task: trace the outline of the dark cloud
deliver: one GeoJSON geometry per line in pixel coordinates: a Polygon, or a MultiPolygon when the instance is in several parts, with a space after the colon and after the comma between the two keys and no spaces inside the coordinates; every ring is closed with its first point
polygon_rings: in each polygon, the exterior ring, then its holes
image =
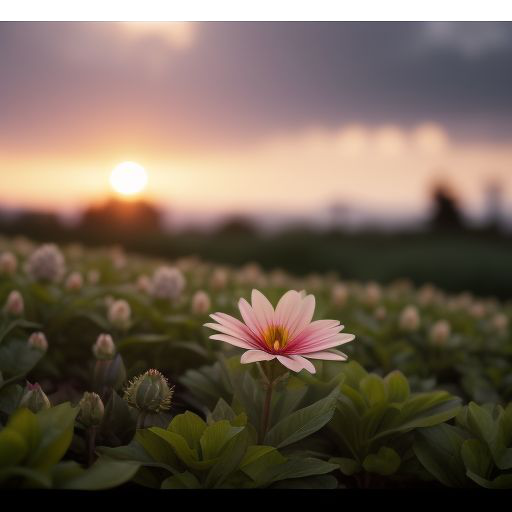
{"type": "Polygon", "coordinates": [[[168,147],[232,141],[236,143],[276,131],[284,131],[313,124],[335,126],[349,122],[413,124],[427,119],[441,122],[458,137],[510,137],[512,131],[512,24],[344,23],[201,23],[195,43],[185,51],[174,48],[156,35],[132,40],[117,23],[0,23],[0,147],[15,148],[28,145],[61,149],[77,146],[93,148],[112,143],[113,136],[119,144],[134,145],[151,142],[168,147]]]}

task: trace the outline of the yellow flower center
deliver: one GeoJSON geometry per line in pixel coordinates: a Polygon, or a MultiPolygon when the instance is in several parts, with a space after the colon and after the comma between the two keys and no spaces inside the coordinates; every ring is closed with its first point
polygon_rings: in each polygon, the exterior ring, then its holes
{"type": "Polygon", "coordinates": [[[285,348],[288,342],[289,335],[287,329],[281,326],[270,325],[266,330],[263,335],[266,344],[270,350],[277,352],[285,348]]]}

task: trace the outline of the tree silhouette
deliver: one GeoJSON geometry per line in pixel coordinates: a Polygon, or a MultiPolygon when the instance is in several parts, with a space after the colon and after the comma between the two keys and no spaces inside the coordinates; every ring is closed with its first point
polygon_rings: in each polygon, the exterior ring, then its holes
{"type": "Polygon", "coordinates": [[[459,230],[464,229],[464,222],[456,200],[452,192],[445,185],[437,185],[432,192],[433,212],[431,219],[430,225],[433,230],[447,231],[448,230],[459,230]]]}

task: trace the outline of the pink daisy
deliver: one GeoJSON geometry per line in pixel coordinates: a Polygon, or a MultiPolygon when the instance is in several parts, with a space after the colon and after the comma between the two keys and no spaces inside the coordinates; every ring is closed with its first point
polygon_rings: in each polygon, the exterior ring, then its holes
{"type": "Polygon", "coordinates": [[[338,360],[343,361],[347,359],[347,355],[332,348],[354,340],[355,336],[351,334],[340,334],[344,327],[337,320],[322,320],[312,321],[315,307],[315,296],[292,290],[285,293],[279,301],[275,309],[264,295],[257,290],[252,290],[252,306],[243,298],[237,303],[244,323],[229,315],[218,312],[209,316],[218,323],[207,323],[205,326],[220,332],[209,337],[212,339],[222,341],[247,350],[241,357],[242,364],[276,359],[288,369],[298,372],[304,369],[315,374],[315,367],[308,359],[338,360]]]}

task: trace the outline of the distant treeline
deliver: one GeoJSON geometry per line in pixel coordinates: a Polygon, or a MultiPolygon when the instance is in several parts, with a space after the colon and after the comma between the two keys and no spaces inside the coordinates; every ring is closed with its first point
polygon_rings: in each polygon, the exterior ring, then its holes
{"type": "Polygon", "coordinates": [[[397,278],[406,277],[417,283],[432,282],[448,290],[459,291],[468,290],[481,295],[490,295],[506,298],[512,297],[512,238],[501,232],[496,222],[491,222],[484,228],[477,230],[468,228],[453,199],[446,190],[439,189],[433,194],[434,205],[431,221],[416,232],[384,233],[376,230],[350,233],[337,226],[321,232],[305,227],[296,227],[271,235],[261,233],[246,219],[232,219],[214,232],[206,233],[195,231],[171,234],[162,229],[160,212],[148,203],[111,201],[85,211],[78,225],[68,226],[62,223],[56,215],[27,212],[14,216],[0,216],[0,232],[8,236],[23,235],[36,240],[63,243],[78,242],[90,245],[104,245],[121,244],[129,250],[170,258],[192,255],[197,255],[205,259],[227,264],[238,265],[250,262],[259,262],[265,269],[280,268],[296,274],[335,272],[343,279],[357,279],[387,282],[397,278]]]}

